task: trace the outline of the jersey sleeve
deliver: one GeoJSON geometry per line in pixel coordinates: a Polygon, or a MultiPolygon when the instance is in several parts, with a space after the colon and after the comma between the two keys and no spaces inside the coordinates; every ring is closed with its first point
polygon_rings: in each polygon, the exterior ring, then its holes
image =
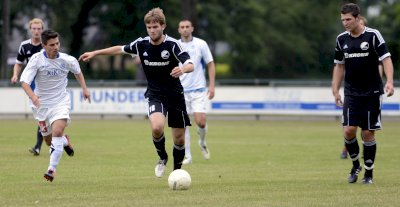
{"type": "Polygon", "coordinates": [[[22,43],[21,43],[18,50],[18,54],[16,59],[16,63],[19,64],[23,64],[26,59],[26,57],[24,49],[22,43]]]}
{"type": "Polygon", "coordinates": [[[211,52],[206,42],[204,41],[202,41],[201,48],[201,52],[202,58],[206,64],[207,64],[213,61],[213,57],[211,52]]]}
{"type": "Polygon", "coordinates": [[[342,49],[340,45],[339,38],[336,39],[336,44],[334,58],[334,63],[337,64],[343,64],[345,63],[344,54],[342,49]]]}
{"type": "Polygon", "coordinates": [[[375,33],[374,37],[374,41],[373,43],[375,50],[377,53],[379,57],[379,61],[381,61],[387,57],[391,56],[391,55],[388,49],[384,39],[380,32],[377,30],[375,30],[374,33],[375,33]]]}
{"type": "Polygon", "coordinates": [[[31,84],[37,73],[38,67],[37,67],[39,59],[39,57],[38,55],[34,55],[28,63],[24,70],[23,71],[21,75],[20,80],[21,83],[24,82],[30,85],[32,85],[31,84]]]}
{"type": "Polygon", "coordinates": [[[140,38],[136,39],[133,43],[132,41],[129,45],[122,46],[122,51],[127,54],[129,54],[133,56],[137,56],[138,54],[138,42],[142,40],[142,38],[140,38]]]}
{"type": "Polygon", "coordinates": [[[73,74],[77,74],[81,73],[81,69],[79,63],[76,58],[71,56],[70,64],[70,68],[69,69],[73,74]]]}
{"type": "Polygon", "coordinates": [[[184,65],[189,63],[193,63],[189,56],[188,52],[186,52],[178,42],[175,42],[173,48],[173,52],[175,56],[178,60],[180,63],[184,65]]]}

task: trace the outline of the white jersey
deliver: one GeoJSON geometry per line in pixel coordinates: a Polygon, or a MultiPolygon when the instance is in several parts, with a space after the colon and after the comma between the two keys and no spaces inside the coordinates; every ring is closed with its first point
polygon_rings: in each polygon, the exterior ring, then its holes
{"type": "Polygon", "coordinates": [[[55,59],[51,59],[47,58],[46,52],[44,50],[40,52],[33,55],[28,63],[21,76],[20,82],[24,82],[30,85],[33,80],[35,80],[36,87],[34,93],[38,96],[40,100],[41,106],[47,108],[56,105],[61,102],[65,102],[65,99],[69,99],[69,94],[66,89],[68,82],[67,76],[70,71],[74,74],[78,74],[82,72],[81,71],[79,64],[76,58],[67,54],[60,52],[55,59]]]}
{"type": "Polygon", "coordinates": [[[190,58],[193,62],[194,66],[194,71],[190,73],[184,73],[180,78],[181,83],[184,88],[184,92],[188,92],[197,90],[201,89],[205,89],[206,85],[206,81],[205,74],[206,64],[207,64],[213,61],[213,57],[207,43],[203,40],[195,37],[194,36],[190,42],[184,42],[180,38],[180,43],[183,47],[189,54],[190,58]]]}

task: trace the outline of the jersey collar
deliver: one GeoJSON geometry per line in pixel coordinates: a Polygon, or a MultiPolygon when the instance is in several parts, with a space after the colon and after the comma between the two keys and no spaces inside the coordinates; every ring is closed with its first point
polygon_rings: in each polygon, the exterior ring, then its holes
{"type": "MultiPolygon", "coordinates": [[[[43,49],[43,53],[46,58],[48,58],[46,51],[43,49]]],[[[56,58],[59,58],[60,54],[58,53],[57,52],[56,58]]]]}
{"type": "MultiPolygon", "coordinates": [[[[187,42],[192,42],[194,38],[193,35],[192,38],[187,42]]],[[[180,40],[180,42],[185,43],[182,38],[178,40],[180,40]]]]}

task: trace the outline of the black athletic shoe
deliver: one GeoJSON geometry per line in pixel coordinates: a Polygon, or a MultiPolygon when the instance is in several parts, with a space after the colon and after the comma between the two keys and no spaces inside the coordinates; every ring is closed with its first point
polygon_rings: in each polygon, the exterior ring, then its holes
{"type": "Polygon", "coordinates": [[[40,153],[39,149],[37,149],[34,147],[30,148],[27,150],[35,156],[38,156],[40,153]]]}
{"type": "Polygon", "coordinates": [[[70,139],[68,135],[65,135],[68,144],[65,146],[64,147],[65,152],[70,156],[73,156],[74,154],[74,150],[70,142],[70,139]]]}
{"type": "Polygon", "coordinates": [[[44,174],[44,178],[48,181],[52,182],[54,178],[55,174],[55,170],[48,170],[47,173],[44,174]]]}
{"type": "Polygon", "coordinates": [[[362,168],[360,165],[357,169],[353,167],[350,172],[348,179],[349,184],[350,183],[354,183],[356,182],[358,178],[358,174],[361,172],[362,168]]]}
{"type": "Polygon", "coordinates": [[[362,181],[363,184],[373,184],[373,180],[372,177],[364,177],[362,181]]]}

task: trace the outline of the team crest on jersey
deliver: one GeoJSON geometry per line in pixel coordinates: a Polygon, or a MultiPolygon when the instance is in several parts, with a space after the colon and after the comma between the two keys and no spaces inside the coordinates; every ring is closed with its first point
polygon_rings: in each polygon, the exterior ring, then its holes
{"type": "Polygon", "coordinates": [[[363,50],[368,50],[369,46],[369,43],[367,42],[363,42],[360,44],[360,48],[363,50]]]}
{"type": "Polygon", "coordinates": [[[163,50],[161,53],[161,57],[164,59],[168,59],[170,55],[168,51],[167,50],[163,50]]]}

